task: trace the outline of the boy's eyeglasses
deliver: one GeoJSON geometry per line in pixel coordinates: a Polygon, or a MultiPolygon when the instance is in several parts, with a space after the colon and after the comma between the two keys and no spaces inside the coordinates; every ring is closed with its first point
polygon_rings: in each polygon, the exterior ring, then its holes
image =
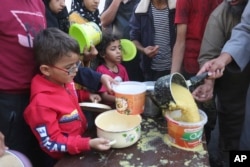
{"type": "Polygon", "coordinates": [[[68,69],[64,69],[54,66],[52,66],[52,67],[65,72],[69,75],[71,75],[75,73],[76,69],[78,69],[80,67],[81,63],[81,61],[77,61],[79,62],[76,62],[73,66],[68,69]]]}

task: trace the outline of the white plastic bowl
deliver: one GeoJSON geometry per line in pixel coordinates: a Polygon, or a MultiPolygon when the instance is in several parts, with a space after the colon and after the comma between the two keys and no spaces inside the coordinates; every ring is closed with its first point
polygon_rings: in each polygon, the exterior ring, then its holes
{"type": "Polygon", "coordinates": [[[1,157],[0,158],[0,167],[32,167],[32,165],[30,161],[25,155],[20,152],[13,150],[6,150],[3,156],[1,157]]]}

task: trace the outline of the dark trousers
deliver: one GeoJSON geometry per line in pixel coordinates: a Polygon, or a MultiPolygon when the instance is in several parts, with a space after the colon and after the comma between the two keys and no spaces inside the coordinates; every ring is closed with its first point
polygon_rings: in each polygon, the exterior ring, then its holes
{"type": "Polygon", "coordinates": [[[250,87],[249,85],[246,101],[246,108],[245,117],[244,121],[243,128],[240,140],[240,150],[246,150],[250,151],[250,129],[249,131],[250,123],[250,87]]]}
{"type": "Polygon", "coordinates": [[[0,130],[5,136],[5,143],[9,148],[20,152],[27,156],[30,160],[34,167],[48,167],[55,162],[45,153],[41,149],[38,142],[28,126],[25,122],[23,116],[24,109],[25,109],[29,102],[29,93],[16,94],[12,94],[0,92],[0,130]]]}
{"type": "MultiPolygon", "coordinates": [[[[248,65],[244,71],[240,73],[236,73],[230,72],[227,68],[224,72],[223,76],[215,81],[215,91],[217,96],[218,116],[219,139],[218,144],[219,142],[218,149],[218,155],[215,157],[217,162],[222,162],[225,166],[229,166],[229,150],[239,150],[243,143],[243,140],[240,140],[240,136],[248,135],[244,133],[244,129],[248,130],[249,126],[246,125],[248,121],[248,115],[244,115],[247,113],[245,106],[248,105],[248,101],[246,101],[246,95],[250,80],[250,65],[248,65]],[[245,125],[248,127],[244,128],[244,126],[245,125]]],[[[248,141],[244,148],[245,149],[249,148],[249,143],[248,141]]]]}

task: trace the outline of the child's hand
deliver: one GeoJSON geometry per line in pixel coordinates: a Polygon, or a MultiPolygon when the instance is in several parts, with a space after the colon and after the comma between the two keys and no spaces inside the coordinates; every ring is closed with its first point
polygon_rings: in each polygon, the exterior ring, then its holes
{"type": "Polygon", "coordinates": [[[200,102],[204,102],[209,100],[212,99],[213,95],[214,87],[214,83],[215,81],[211,79],[206,79],[204,82],[204,84],[198,86],[192,93],[193,97],[198,101],[200,102]]]}
{"type": "Polygon", "coordinates": [[[85,62],[87,62],[91,60],[97,56],[98,52],[94,45],[91,45],[89,49],[89,50],[85,47],[83,51],[84,59],[85,62]]]}
{"type": "Polygon", "coordinates": [[[152,58],[158,54],[159,50],[159,46],[157,45],[155,46],[148,46],[144,48],[144,52],[148,57],[152,58]]]}
{"type": "Polygon", "coordinates": [[[5,145],[4,139],[4,135],[0,132],[0,157],[4,154],[6,149],[8,149],[5,145]]]}
{"type": "Polygon", "coordinates": [[[101,82],[107,89],[110,94],[113,94],[114,93],[111,85],[114,84],[115,84],[115,85],[119,83],[113,79],[113,78],[106,74],[103,74],[101,77],[101,82]]]}
{"type": "Polygon", "coordinates": [[[100,102],[101,100],[101,98],[99,94],[90,93],[90,97],[89,97],[92,102],[100,102]]]}
{"type": "Polygon", "coordinates": [[[109,144],[110,142],[111,141],[103,138],[93,138],[95,139],[91,139],[89,142],[90,147],[97,150],[104,151],[110,149],[111,145],[109,144]]]}

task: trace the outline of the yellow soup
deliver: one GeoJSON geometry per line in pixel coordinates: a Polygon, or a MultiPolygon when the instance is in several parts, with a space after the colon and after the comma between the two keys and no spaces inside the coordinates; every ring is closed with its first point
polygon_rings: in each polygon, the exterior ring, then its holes
{"type": "Polygon", "coordinates": [[[173,102],[169,104],[169,109],[172,110],[180,109],[182,114],[181,116],[177,118],[172,118],[179,121],[188,122],[198,122],[200,121],[200,117],[198,108],[192,95],[190,91],[186,88],[180,85],[173,83],[171,84],[172,90],[172,94],[173,98],[175,101],[175,103],[173,103],[173,102]]]}

